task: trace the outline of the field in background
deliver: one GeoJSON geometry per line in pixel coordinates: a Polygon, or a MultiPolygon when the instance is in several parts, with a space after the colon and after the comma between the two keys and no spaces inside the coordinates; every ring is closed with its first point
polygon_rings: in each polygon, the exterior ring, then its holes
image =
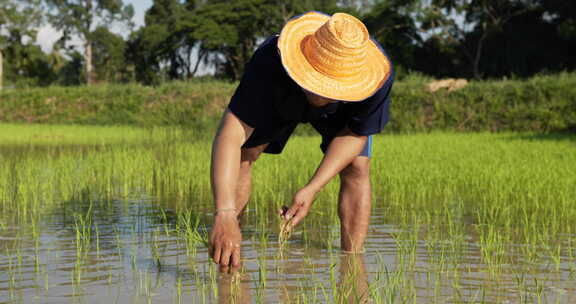
{"type": "MultiPolygon", "coordinates": [[[[410,132],[427,132],[431,130],[468,131],[531,131],[535,132],[572,131],[576,129],[576,73],[562,73],[553,75],[539,76],[524,80],[500,80],[472,82],[461,90],[450,92],[444,90],[434,93],[426,92],[426,85],[434,80],[417,74],[410,75],[395,83],[392,94],[392,119],[385,132],[403,133],[410,132]]],[[[183,126],[192,127],[207,134],[212,134],[223,109],[227,104],[236,87],[234,83],[206,80],[187,82],[174,82],[155,87],[147,87],[135,84],[125,85],[101,85],[90,87],[60,87],[8,90],[0,92],[0,122],[102,125],[167,126],[183,126]]],[[[304,128],[300,133],[309,133],[304,128]]]]}
{"type": "Polygon", "coordinates": [[[374,194],[372,223],[364,256],[341,255],[338,250],[337,181],[332,182],[318,197],[311,212],[284,248],[278,248],[278,207],[289,203],[294,192],[306,183],[321,158],[319,137],[293,137],[281,156],[264,155],[255,165],[253,195],[243,223],[245,265],[239,275],[219,275],[206,254],[206,236],[212,221],[212,204],[209,183],[210,141],[199,136],[194,128],[160,127],[149,128],[30,125],[0,125],[0,302],[58,301],[108,299],[123,302],[136,301],[209,302],[217,298],[233,301],[292,302],[329,302],[370,297],[375,303],[518,302],[570,303],[576,301],[576,202],[576,139],[573,135],[522,133],[437,133],[376,136],[371,170],[374,194]]]}

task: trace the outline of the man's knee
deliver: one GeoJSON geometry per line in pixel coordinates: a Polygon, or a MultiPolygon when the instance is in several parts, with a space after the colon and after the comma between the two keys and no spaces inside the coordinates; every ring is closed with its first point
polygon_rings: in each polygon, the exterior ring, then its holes
{"type": "Polygon", "coordinates": [[[363,156],[358,156],[346,167],[340,172],[340,178],[343,183],[352,184],[363,184],[369,182],[370,178],[370,158],[363,156]]]}

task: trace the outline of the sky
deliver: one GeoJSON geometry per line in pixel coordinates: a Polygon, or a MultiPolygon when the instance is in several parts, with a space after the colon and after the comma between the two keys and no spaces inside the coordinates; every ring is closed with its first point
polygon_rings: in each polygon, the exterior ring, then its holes
{"type": "MultiPolygon", "coordinates": [[[[40,45],[45,52],[49,53],[52,49],[52,45],[61,37],[61,33],[57,31],[51,26],[46,24],[39,29],[37,40],[40,45]]],[[[152,0],[124,0],[124,3],[133,5],[135,13],[134,19],[133,20],[137,28],[144,24],[144,16],[145,12],[152,4],[152,0]]],[[[81,46],[81,40],[76,39],[71,42],[75,45],[81,46]]],[[[123,33],[118,30],[111,29],[115,32],[119,34],[126,34],[128,33],[123,33]]]]}

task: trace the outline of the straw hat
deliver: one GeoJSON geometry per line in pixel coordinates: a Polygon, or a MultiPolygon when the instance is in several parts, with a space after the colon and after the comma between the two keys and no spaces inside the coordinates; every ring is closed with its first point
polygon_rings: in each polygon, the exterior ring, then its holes
{"type": "Polygon", "coordinates": [[[282,63],[289,76],[300,86],[309,91],[326,98],[344,101],[361,101],[373,95],[384,83],[390,75],[391,65],[384,53],[376,43],[371,40],[367,29],[361,21],[350,15],[343,13],[337,13],[331,16],[316,12],[309,12],[289,21],[283,28],[278,41],[278,48],[280,52],[282,63]]]}

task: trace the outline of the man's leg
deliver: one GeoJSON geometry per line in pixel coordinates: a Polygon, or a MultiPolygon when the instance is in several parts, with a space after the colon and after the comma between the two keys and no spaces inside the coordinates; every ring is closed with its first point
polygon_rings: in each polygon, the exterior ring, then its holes
{"type": "Polygon", "coordinates": [[[371,190],[369,170],[370,164],[370,158],[366,156],[357,156],[345,169],[341,171],[340,176],[339,209],[338,210],[341,223],[341,246],[344,251],[358,252],[362,251],[366,237],[370,220],[371,206],[371,190]]]}
{"type": "Polygon", "coordinates": [[[249,199],[251,191],[251,171],[253,163],[259,158],[260,154],[264,151],[268,144],[264,144],[259,146],[251,148],[241,149],[241,161],[240,165],[239,178],[237,186],[236,199],[236,207],[239,211],[238,216],[239,220],[242,217],[243,213],[249,199]]]}

